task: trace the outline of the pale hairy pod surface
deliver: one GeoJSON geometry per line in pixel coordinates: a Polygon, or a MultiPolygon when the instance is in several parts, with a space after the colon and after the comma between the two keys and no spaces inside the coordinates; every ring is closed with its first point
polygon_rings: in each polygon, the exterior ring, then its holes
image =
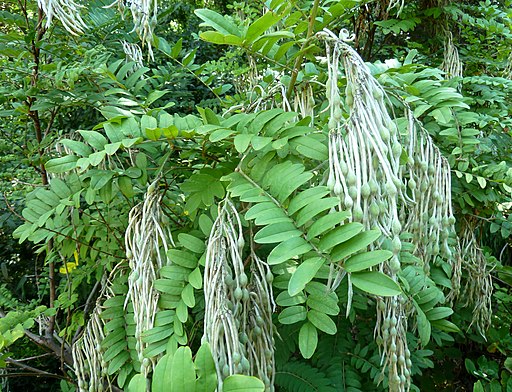
{"type": "Polygon", "coordinates": [[[87,28],[87,26],[80,16],[80,9],[84,7],[72,0],[38,0],[38,5],[43,11],[46,16],[46,23],[45,27],[49,28],[54,17],[60,21],[65,29],[72,35],[78,35],[83,33],[87,28]]]}
{"type": "Polygon", "coordinates": [[[105,338],[104,328],[105,322],[100,316],[102,311],[101,303],[111,295],[107,281],[104,276],[103,281],[103,291],[96,301],[96,305],[82,334],[72,346],[73,369],[77,378],[78,392],[87,392],[91,390],[101,390],[105,384],[110,385],[111,381],[108,375],[106,363],[103,360],[100,344],[105,338]]]}
{"type": "Polygon", "coordinates": [[[121,41],[123,48],[123,50],[126,55],[126,59],[129,63],[130,61],[135,63],[133,70],[134,71],[143,67],[144,66],[143,61],[142,51],[139,45],[132,43],[128,43],[126,40],[121,41]]]}
{"type": "MultiPolygon", "coordinates": [[[[380,240],[370,246],[377,248],[384,246],[393,252],[394,256],[378,265],[378,269],[397,282],[401,267],[402,234],[412,235],[413,253],[421,262],[427,275],[431,265],[439,260],[449,264],[452,271],[452,289],[447,298],[450,302],[458,295],[461,273],[461,260],[451,202],[451,183],[450,166],[430,137],[405,103],[407,127],[400,133],[388,107],[387,95],[361,58],[349,44],[349,33],[343,30],[338,37],[328,30],[318,36],[325,39],[328,70],[328,78],[326,88],[329,105],[329,173],[327,185],[334,195],[340,198],[340,210],[352,211],[352,220],[363,224],[366,229],[380,228],[382,235],[380,240]],[[341,59],[347,82],[344,98],[338,88],[339,63],[341,59]],[[345,120],[341,115],[342,108],[348,111],[349,117],[345,120]]],[[[391,391],[409,391],[411,381],[409,361],[397,361],[410,355],[406,337],[407,325],[406,298],[386,297],[377,308],[376,339],[382,349],[382,359],[383,371],[387,369],[391,391]]],[[[349,276],[348,309],[348,316],[352,295],[351,280],[349,276]]],[[[345,272],[342,268],[338,268],[335,283],[345,272]]]]}
{"type": "Polygon", "coordinates": [[[173,244],[172,238],[161,208],[161,200],[163,196],[158,190],[158,179],[149,186],[143,203],[137,205],[130,211],[129,222],[125,235],[126,252],[130,268],[130,273],[128,279],[128,285],[129,289],[126,301],[130,300],[134,310],[136,346],[139,361],[142,365],[141,372],[146,378],[155,365],[155,358],[145,358],[143,352],[147,345],[142,339],[142,332],[151,329],[154,324],[154,319],[158,309],[159,292],[152,285],[158,277],[158,272],[163,266],[171,264],[167,256],[167,252],[173,244]]]}
{"type": "Polygon", "coordinates": [[[269,277],[270,269],[252,250],[248,259],[251,263],[251,278],[246,275],[242,255],[245,243],[243,236],[240,216],[230,199],[225,199],[219,206],[219,214],[212,228],[208,242],[204,276],[205,313],[203,339],[210,344],[217,371],[219,389],[221,389],[225,378],[234,374],[241,374],[257,376],[264,382],[268,392],[273,390],[275,368],[274,359],[274,343],[272,318],[273,306],[272,291],[269,277]]]}
{"type": "Polygon", "coordinates": [[[461,77],[463,76],[463,65],[459,57],[458,50],[453,41],[453,34],[449,31],[447,31],[445,36],[444,47],[444,59],[442,64],[441,69],[446,72],[446,75],[448,78],[461,77]]]}
{"type": "Polygon", "coordinates": [[[492,311],[492,300],[493,286],[491,272],[493,268],[487,264],[487,259],[480,247],[477,239],[475,233],[478,227],[478,223],[477,220],[465,221],[461,244],[462,252],[462,257],[464,261],[464,268],[468,276],[463,291],[462,298],[466,299],[464,306],[473,306],[472,319],[470,326],[475,325],[476,330],[485,338],[485,333],[491,325],[492,311]]]}

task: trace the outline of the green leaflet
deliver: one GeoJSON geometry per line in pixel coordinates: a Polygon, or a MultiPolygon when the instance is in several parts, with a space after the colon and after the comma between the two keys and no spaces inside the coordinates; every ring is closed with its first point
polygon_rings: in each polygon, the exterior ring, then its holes
{"type": "Polygon", "coordinates": [[[147,385],[147,381],[145,377],[141,374],[136,374],[130,381],[129,385],[128,386],[127,392],[146,392],[147,385]]]}
{"type": "Polygon", "coordinates": [[[249,26],[245,35],[245,40],[247,43],[251,43],[258,39],[262,34],[281,19],[281,17],[273,12],[269,11],[262,16],[256,20],[249,26]]]}
{"type": "Polygon", "coordinates": [[[181,392],[185,391],[190,392],[195,392],[195,371],[194,364],[192,360],[192,353],[189,347],[179,347],[177,351],[173,355],[170,376],[170,383],[165,386],[167,391],[174,392],[181,392]]]}
{"type": "Polygon", "coordinates": [[[311,203],[307,205],[299,211],[296,217],[296,221],[299,226],[301,226],[305,224],[312,219],[317,215],[322,212],[338,205],[339,203],[339,199],[334,197],[329,197],[311,203]]]}
{"type": "Polygon", "coordinates": [[[324,186],[319,186],[317,187],[311,188],[301,192],[291,200],[289,204],[288,209],[289,214],[294,214],[300,209],[312,203],[321,199],[325,196],[330,193],[329,189],[324,186]]]}
{"type": "Polygon", "coordinates": [[[215,365],[211,352],[210,345],[206,342],[201,345],[196,355],[194,362],[197,374],[197,377],[195,391],[198,392],[214,392],[217,387],[217,377],[215,365]]]}
{"type": "Polygon", "coordinates": [[[267,258],[267,262],[271,265],[279,264],[287,260],[289,260],[308,252],[312,249],[312,246],[301,237],[293,237],[281,243],[272,250],[267,258]]]}
{"type": "Polygon", "coordinates": [[[393,253],[391,251],[383,250],[377,250],[375,251],[366,252],[352,256],[344,263],[344,267],[347,272],[355,272],[363,270],[371,267],[381,263],[387,260],[392,257],[393,253]]]}
{"type": "Polygon", "coordinates": [[[319,269],[323,264],[325,260],[321,257],[315,257],[306,260],[301,263],[293,273],[288,285],[288,292],[291,297],[301,292],[307,284],[312,280],[319,269]]]}
{"type": "Polygon", "coordinates": [[[52,173],[63,173],[71,170],[76,167],[76,162],[78,161],[78,157],[74,155],[68,155],[63,157],[51,159],[45,165],[46,170],[52,173]]]}
{"type": "Polygon", "coordinates": [[[233,35],[238,37],[242,37],[239,27],[232,22],[230,20],[214,11],[207,9],[196,9],[194,12],[200,19],[204,21],[204,25],[206,25],[213,28],[219,32],[226,35],[233,35]]]}
{"type": "Polygon", "coordinates": [[[318,219],[308,230],[307,237],[309,240],[326,232],[333,229],[337,225],[341,223],[346,219],[350,217],[350,212],[344,211],[338,212],[330,213],[318,219]]]}
{"type": "Polygon", "coordinates": [[[330,317],[324,313],[313,309],[307,312],[307,317],[310,322],[317,328],[322,331],[328,334],[333,335],[336,333],[337,329],[336,325],[330,317]]]}
{"type": "Polygon", "coordinates": [[[172,373],[172,369],[173,355],[167,354],[160,358],[154,369],[152,380],[152,384],[151,389],[152,392],[164,392],[169,390],[169,386],[171,381],[172,373]]]}
{"type": "Polygon", "coordinates": [[[392,296],[400,294],[401,290],[397,283],[383,273],[376,271],[367,271],[363,272],[356,272],[351,274],[351,280],[353,285],[366,292],[371,294],[383,296],[392,296]]]}
{"type": "Polygon", "coordinates": [[[307,306],[313,309],[328,315],[337,316],[340,311],[338,304],[338,297],[335,292],[322,293],[314,292],[307,297],[307,306]]]}
{"type": "Polygon", "coordinates": [[[360,233],[355,236],[347,241],[335,247],[331,252],[331,259],[336,262],[341,260],[346,257],[363,249],[367,249],[365,248],[381,236],[380,230],[369,230],[360,233]]]}
{"type": "Polygon", "coordinates": [[[265,390],[265,386],[263,382],[255,377],[237,374],[226,377],[223,383],[223,392],[262,392],[265,390]]]}
{"type": "Polygon", "coordinates": [[[278,318],[281,324],[293,324],[300,321],[305,320],[307,315],[306,308],[303,306],[293,306],[285,308],[279,315],[278,318]]]}
{"type": "Polygon", "coordinates": [[[316,328],[311,322],[305,322],[302,326],[299,332],[299,348],[301,353],[304,358],[309,359],[314,353],[316,349],[318,342],[318,333],[316,328]]]}
{"type": "Polygon", "coordinates": [[[431,334],[431,325],[425,314],[418,304],[414,300],[413,302],[416,310],[417,318],[416,316],[418,333],[421,341],[421,345],[424,347],[429,343],[431,334]]]}
{"type": "Polygon", "coordinates": [[[292,297],[289,294],[287,290],[286,290],[284,291],[283,291],[278,295],[276,299],[276,303],[280,306],[286,306],[284,307],[291,306],[301,304],[306,302],[306,298],[303,294],[296,295],[292,297]]]}
{"type": "Polygon", "coordinates": [[[301,231],[298,230],[293,223],[289,222],[282,222],[269,225],[260,230],[254,237],[254,241],[261,244],[278,243],[286,240],[293,237],[298,237],[302,235],[301,231]]]}
{"type": "Polygon", "coordinates": [[[352,222],[343,225],[332,230],[321,239],[318,245],[320,250],[325,251],[350,239],[359,233],[360,233],[363,228],[363,224],[356,222],[352,222]]]}
{"type": "Polygon", "coordinates": [[[291,219],[287,216],[285,212],[273,202],[269,201],[269,202],[258,203],[254,205],[249,209],[245,215],[245,220],[254,220],[257,225],[267,225],[272,223],[287,222],[285,221],[291,222],[291,219]]]}

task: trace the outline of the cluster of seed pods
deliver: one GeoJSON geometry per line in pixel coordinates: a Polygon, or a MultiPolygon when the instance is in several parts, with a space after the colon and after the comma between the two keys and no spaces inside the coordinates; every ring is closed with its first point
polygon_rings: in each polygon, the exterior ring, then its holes
{"type": "Polygon", "coordinates": [[[204,279],[205,310],[203,339],[209,342],[216,365],[220,391],[222,388],[223,380],[230,375],[237,374],[254,375],[263,380],[267,391],[274,391],[274,343],[272,317],[273,305],[271,285],[272,275],[267,264],[260,260],[252,250],[248,260],[251,264],[251,279],[246,275],[242,256],[245,243],[243,236],[241,220],[236,208],[228,198],[219,205],[219,214],[213,226],[208,242],[205,266],[204,279]]]}
{"type": "MultiPolygon", "coordinates": [[[[82,334],[72,346],[73,369],[77,378],[78,392],[103,392],[105,385],[110,385],[110,381],[108,375],[108,364],[104,361],[100,344],[105,339],[104,328],[105,323],[100,315],[102,311],[100,304],[104,299],[108,298],[111,293],[106,289],[96,302],[96,306],[82,334]]],[[[104,283],[103,287],[108,288],[104,283]]]]}
{"type": "Polygon", "coordinates": [[[164,266],[170,264],[166,253],[173,244],[166,217],[161,208],[162,194],[158,192],[156,181],[149,186],[143,203],[132,208],[129,215],[129,223],[125,234],[126,254],[129,262],[130,272],[128,279],[128,295],[126,301],[132,301],[134,311],[136,348],[141,367],[141,372],[146,378],[155,365],[155,359],[144,358],[143,351],[147,344],[142,341],[142,332],[152,328],[158,308],[159,292],[153,287],[153,283],[158,277],[158,271],[164,266]]]}
{"type": "MultiPolygon", "coordinates": [[[[406,189],[401,177],[400,159],[403,149],[397,127],[388,113],[385,102],[386,95],[358,54],[347,44],[348,32],[342,31],[339,37],[328,31],[320,36],[326,40],[327,53],[328,77],[326,89],[330,112],[329,129],[329,160],[330,166],[328,186],[340,199],[340,209],[351,211],[353,221],[361,222],[366,229],[379,228],[383,235],[378,246],[386,239],[391,240],[393,255],[388,261],[381,264],[378,268],[396,281],[401,267],[399,256],[402,244],[399,236],[402,231],[399,208],[407,203],[406,189]],[[339,59],[343,62],[347,84],[345,95],[345,101],[349,114],[348,120],[343,119],[341,97],[338,87],[339,59]]],[[[410,369],[405,361],[397,361],[408,353],[406,334],[407,327],[405,311],[396,297],[389,297],[380,301],[377,310],[377,320],[376,333],[382,348],[383,369],[387,369],[391,391],[404,391],[410,388],[410,369]]]]}
{"type": "Polygon", "coordinates": [[[473,305],[473,314],[472,321],[470,326],[474,324],[479,333],[485,338],[485,331],[491,326],[492,306],[492,296],[493,288],[491,272],[493,270],[487,264],[487,260],[480,247],[476,238],[475,233],[477,225],[477,221],[466,221],[464,226],[461,245],[462,253],[462,258],[465,260],[464,267],[467,272],[467,278],[462,297],[466,299],[465,306],[473,305]]]}
{"type": "Polygon", "coordinates": [[[58,19],[66,30],[71,34],[74,35],[82,34],[87,28],[87,26],[80,16],[80,10],[83,6],[76,3],[72,0],[38,0],[38,7],[43,11],[46,16],[46,23],[45,27],[49,28],[54,17],[58,19]]]}
{"type": "Polygon", "coordinates": [[[407,107],[406,111],[407,125],[407,131],[403,136],[408,158],[407,164],[402,167],[402,177],[407,186],[407,197],[412,201],[402,212],[402,219],[404,223],[404,230],[412,235],[412,241],[414,245],[413,254],[423,261],[423,269],[429,274],[430,266],[434,264],[438,265],[440,260],[449,264],[452,271],[452,289],[448,295],[449,299],[454,299],[459,293],[461,274],[461,262],[459,241],[455,229],[455,221],[451,201],[451,174],[449,164],[435,145],[427,131],[422,128],[420,123],[415,119],[411,110],[407,107]]]}

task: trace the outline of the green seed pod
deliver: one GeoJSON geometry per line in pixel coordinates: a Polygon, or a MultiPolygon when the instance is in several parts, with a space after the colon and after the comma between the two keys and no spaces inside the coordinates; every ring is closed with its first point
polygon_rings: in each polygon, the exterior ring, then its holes
{"type": "Polygon", "coordinates": [[[401,156],[402,152],[402,145],[397,141],[396,140],[393,144],[392,148],[393,156],[397,159],[401,156]]]}
{"type": "Polygon", "coordinates": [[[428,168],[428,164],[427,161],[420,161],[420,167],[423,172],[427,172],[428,168]]]}
{"type": "Polygon", "coordinates": [[[409,359],[406,359],[406,366],[409,370],[412,366],[412,362],[411,359],[407,358],[409,359]]]}
{"type": "Polygon", "coordinates": [[[390,330],[386,329],[384,331],[383,329],[382,336],[383,340],[386,341],[388,340],[389,336],[389,331],[390,330]]]}
{"type": "Polygon", "coordinates": [[[222,373],[223,377],[228,377],[230,374],[230,369],[228,364],[225,364],[222,368],[222,373]]]}
{"type": "Polygon", "coordinates": [[[352,213],[353,221],[360,222],[363,220],[364,216],[362,208],[358,205],[356,205],[353,210],[353,215],[352,213]]]}
{"type": "Polygon", "coordinates": [[[243,357],[241,361],[242,367],[244,372],[249,372],[250,370],[250,364],[247,358],[243,357]]]}
{"type": "Polygon", "coordinates": [[[374,88],[372,91],[373,97],[377,100],[381,100],[383,97],[383,91],[379,88],[374,88]]]}
{"type": "Polygon", "coordinates": [[[256,324],[260,327],[262,327],[265,323],[264,319],[260,316],[257,316],[256,319],[256,324]]]}
{"type": "Polygon", "coordinates": [[[389,328],[391,324],[390,322],[390,318],[388,317],[386,317],[383,322],[383,327],[384,329],[388,329],[389,328]]]}
{"type": "Polygon", "coordinates": [[[397,274],[400,272],[401,268],[401,264],[397,257],[395,256],[393,256],[389,262],[389,266],[391,271],[393,274],[397,274]]]}
{"type": "Polygon", "coordinates": [[[239,281],[241,286],[244,287],[246,286],[248,282],[248,278],[246,274],[245,273],[241,273],[239,277],[239,281]]]}
{"type": "Polygon", "coordinates": [[[361,194],[364,199],[366,199],[370,196],[371,192],[371,189],[369,184],[368,182],[364,184],[363,184],[361,188],[361,194]]]}
{"type": "Polygon", "coordinates": [[[341,171],[343,175],[343,176],[347,176],[348,172],[348,166],[345,161],[341,161],[339,162],[341,171]]]}
{"type": "Polygon", "coordinates": [[[416,182],[415,180],[411,178],[411,180],[410,178],[407,184],[410,190],[413,191],[416,189],[416,182]]]}
{"type": "Polygon", "coordinates": [[[397,347],[395,342],[392,342],[389,347],[389,351],[392,353],[396,353],[397,347]]]}
{"type": "Polygon", "coordinates": [[[397,361],[398,359],[396,354],[394,352],[391,356],[391,361],[393,364],[397,363],[397,361]]]}
{"type": "Polygon", "coordinates": [[[390,334],[392,337],[396,337],[397,335],[397,331],[396,327],[391,327],[390,330],[390,334]]]}
{"type": "Polygon", "coordinates": [[[337,129],[337,126],[338,124],[335,118],[333,117],[331,117],[328,122],[328,126],[329,130],[333,130],[337,129]]]}
{"type": "Polygon", "coordinates": [[[386,308],[385,302],[381,300],[380,299],[377,303],[377,307],[379,311],[384,312],[386,308]]]}
{"type": "Polygon", "coordinates": [[[400,378],[400,382],[401,384],[405,384],[406,380],[405,374],[404,376],[403,374],[399,376],[400,378]]]}
{"type": "Polygon", "coordinates": [[[234,286],[234,281],[231,275],[232,274],[228,274],[224,276],[224,281],[227,286],[231,288],[234,286]]]}
{"type": "Polygon", "coordinates": [[[255,326],[253,329],[253,334],[256,336],[261,336],[262,332],[261,328],[259,326],[255,326]]]}
{"type": "Polygon", "coordinates": [[[400,355],[398,358],[398,364],[402,366],[405,364],[405,359],[404,355],[400,355]]]}
{"type": "Polygon", "coordinates": [[[332,190],[335,195],[338,196],[342,195],[343,191],[343,189],[342,184],[338,181],[336,181],[334,186],[332,190]]]}
{"type": "Polygon", "coordinates": [[[338,106],[336,106],[333,113],[333,116],[336,121],[337,122],[339,123],[341,121],[342,117],[342,112],[340,107],[338,106]]]}
{"type": "Polygon", "coordinates": [[[384,340],[381,336],[377,336],[376,340],[376,344],[379,346],[381,346],[383,344],[384,340]]]}
{"type": "Polygon", "coordinates": [[[377,218],[379,215],[380,211],[379,207],[377,203],[372,203],[370,206],[369,211],[370,209],[370,216],[373,218],[377,218]]]}
{"type": "Polygon", "coordinates": [[[244,288],[242,291],[243,295],[242,296],[243,301],[245,302],[249,300],[250,296],[250,294],[248,290],[244,288]]]}
{"type": "Polygon", "coordinates": [[[356,177],[355,173],[351,172],[349,172],[346,177],[347,184],[350,186],[354,186],[355,185],[357,181],[357,177],[356,177]]]}
{"type": "Polygon", "coordinates": [[[433,164],[429,164],[428,167],[427,171],[429,176],[433,176],[435,173],[435,166],[433,164]]]}
{"type": "Polygon", "coordinates": [[[348,191],[349,196],[353,199],[351,200],[356,200],[358,193],[358,188],[355,186],[349,186],[348,191]]]}
{"type": "Polygon", "coordinates": [[[267,349],[266,348],[264,352],[265,353],[265,357],[268,361],[269,360],[272,358],[273,352],[271,350],[267,349]]]}
{"type": "Polygon", "coordinates": [[[240,301],[242,299],[243,293],[241,288],[239,287],[237,287],[234,291],[234,298],[238,301],[240,301]]]}
{"type": "Polygon", "coordinates": [[[344,202],[345,208],[350,209],[351,209],[354,203],[353,204],[353,199],[348,195],[346,195],[344,199],[344,202]]]}
{"type": "Polygon", "coordinates": [[[268,271],[266,274],[266,280],[268,284],[272,284],[272,283],[274,279],[274,277],[271,271],[268,271]]]}
{"type": "Polygon", "coordinates": [[[347,89],[346,94],[346,104],[350,107],[352,107],[354,103],[354,99],[352,93],[352,92],[347,89]]]}
{"type": "Polygon", "coordinates": [[[395,218],[392,223],[392,228],[391,226],[392,232],[395,236],[399,235],[402,229],[402,226],[398,218],[395,218]]]}
{"type": "Polygon", "coordinates": [[[456,221],[455,217],[452,215],[448,218],[448,222],[450,225],[454,225],[456,221]]]}
{"type": "Polygon", "coordinates": [[[392,181],[387,181],[384,188],[385,193],[391,196],[392,197],[396,196],[397,192],[397,188],[396,187],[392,181]]]}
{"type": "Polygon", "coordinates": [[[406,359],[409,359],[411,356],[410,350],[407,348],[406,347],[405,354],[406,359]]]}
{"type": "Polygon", "coordinates": [[[249,339],[246,333],[244,332],[243,331],[240,335],[239,339],[242,344],[246,344],[249,340],[249,339]]]}
{"type": "Polygon", "coordinates": [[[390,133],[388,129],[383,127],[379,130],[379,133],[383,141],[387,143],[390,139],[390,133]]]}
{"type": "Polygon", "coordinates": [[[410,372],[406,367],[403,371],[405,377],[409,378],[410,376],[410,372]]]}
{"type": "Polygon", "coordinates": [[[439,254],[440,250],[439,245],[436,243],[435,243],[432,249],[432,254],[433,256],[437,256],[439,254]]]}
{"type": "Polygon", "coordinates": [[[370,179],[368,183],[370,188],[371,193],[375,195],[376,194],[378,193],[379,189],[379,185],[375,179],[373,178],[371,179],[370,179]]]}
{"type": "Polygon", "coordinates": [[[332,105],[335,107],[339,107],[341,104],[341,100],[339,95],[337,93],[332,99],[332,105]]]}
{"type": "Polygon", "coordinates": [[[396,316],[392,316],[390,319],[390,325],[391,327],[395,327],[397,324],[397,320],[396,316]]]}
{"type": "Polygon", "coordinates": [[[238,365],[241,361],[241,356],[238,352],[234,352],[232,356],[233,362],[234,364],[238,365]]]}
{"type": "Polygon", "coordinates": [[[402,247],[402,243],[399,237],[400,236],[394,236],[392,242],[392,250],[395,255],[399,253],[401,251],[402,247]]]}

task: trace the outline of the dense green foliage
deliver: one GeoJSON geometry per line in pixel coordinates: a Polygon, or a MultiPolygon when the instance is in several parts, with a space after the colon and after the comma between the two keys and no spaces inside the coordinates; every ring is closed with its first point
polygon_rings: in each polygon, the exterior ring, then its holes
{"type": "Polygon", "coordinates": [[[349,391],[464,390],[512,392],[512,268],[510,244],[512,229],[512,120],[512,3],[508,1],[273,1],[265,3],[161,1],[157,23],[134,18],[128,4],[94,0],[72,12],[70,21],[55,11],[52,21],[41,7],[48,1],[6,1],[0,3],[0,178],[4,201],[1,214],[0,363],[3,390],[59,390],[196,391],[349,391]]]}

